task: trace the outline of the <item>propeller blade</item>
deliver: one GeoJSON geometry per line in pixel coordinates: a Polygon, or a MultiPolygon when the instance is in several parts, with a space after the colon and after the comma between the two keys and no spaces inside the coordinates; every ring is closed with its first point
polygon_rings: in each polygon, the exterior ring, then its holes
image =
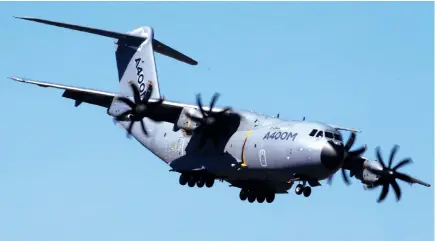
{"type": "Polygon", "coordinates": [[[376,154],[379,161],[383,168],[384,170],[386,167],[381,156],[380,149],[380,147],[377,147],[376,150],[376,154]]]}
{"type": "Polygon", "coordinates": [[[394,145],[393,148],[390,153],[389,163],[388,168],[391,168],[393,159],[394,158],[397,151],[399,147],[398,145],[394,145]]]}
{"type": "Polygon", "coordinates": [[[413,183],[413,177],[412,179],[409,175],[397,172],[395,173],[396,178],[409,183],[413,183]]]}
{"type": "Polygon", "coordinates": [[[391,184],[396,195],[396,200],[399,201],[401,197],[401,191],[399,186],[395,179],[394,178],[391,182],[391,184]]]}
{"type": "Polygon", "coordinates": [[[212,98],[209,111],[211,112],[214,106],[220,95],[219,93],[215,93],[212,98]]]}
{"type": "Polygon", "coordinates": [[[413,161],[409,158],[408,158],[406,159],[405,159],[400,162],[394,167],[392,169],[395,171],[401,167],[406,165],[412,162],[413,161]]]}
{"type": "Polygon", "coordinates": [[[131,121],[129,126],[127,130],[127,138],[130,138],[131,137],[131,133],[134,123],[134,121],[131,121]]]}
{"type": "Polygon", "coordinates": [[[356,137],[356,136],[355,132],[351,132],[351,135],[347,141],[345,145],[345,148],[348,152],[353,145],[356,137]]]}
{"type": "Polygon", "coordinates": [[[151,96],[153,90],[153,86],[151,81],[148,81],[147,91],[146,89],[144,96],[141,101],[143,104],[147,104],[151,96]]]}
{"type": "Polygon", "coordinates": [[[383,186],[381,194],[378,200],[378,202],[382,202],[386,197],[388,193],[389,189],[389,185],[388,183],[384,183],[383,186]]]}
{"type": "Polygon", "coordinates": [[[132,89],[134,100],[136,104],[139,104],[141,102],[140,93],[138,87],[132,82],[130,82],[130,85],[132,89]]]}
{"type": "Polygon", "coordinates": [[[347,185],[351,184],[349,180],[345,171],[345,169],[341,168],[342,174],[344,181],[347,185]]]}
{"type": "Polygon", "coordinates": [[[204,109],[203,108],[201,97],[201,94],[197,94],[196,98],[198,107],[199,107],[200,111],[203,116],[204,117],[208,116],[207,115],[204,109]]]}
{"type": "Polygon", "coordinates": [[[364,145],[363,146],[353,151],[349,152],[349,155],[354,157],[359,156],[360,156],[366,151],[367,147],[368,146],[364,145]]]}
{"type": "Polygon", "coordinates": [[[143,120],[140,121],[142,130],[147,137],[148,135],[148,133],[145,127],[145,124],[143,120]]]}

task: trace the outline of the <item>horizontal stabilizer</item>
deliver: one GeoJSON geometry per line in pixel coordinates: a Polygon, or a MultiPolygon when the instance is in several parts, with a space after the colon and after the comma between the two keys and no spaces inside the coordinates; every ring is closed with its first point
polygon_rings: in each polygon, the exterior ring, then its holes
{"type": "MultiPolygon", "coordinates": [[[[88,27],[59,22],[35,18],[25,17],[14,17],[16,18],[55,26],[70,29],[89,33],[107,37],[114,38],[120,40],[124,40],[130,42],[140,43],[146,40],[146,38],[142,36],[138,36],[126,33],[123,33],[105,30],[88,27]]],[[[174,49],[170,47],[155,39],[153,39],[153,47],[155,51],[161,54],[191,65],[197,65],[198,62],[174,49]]]]}

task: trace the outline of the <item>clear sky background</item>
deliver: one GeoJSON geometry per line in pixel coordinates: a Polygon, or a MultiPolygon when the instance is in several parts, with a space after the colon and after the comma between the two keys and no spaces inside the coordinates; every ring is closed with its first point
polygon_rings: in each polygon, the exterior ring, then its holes
{"type": "Polygon", "coordinates": [[[354,179],[349,187],[344,184],[340,173],[335,176],[333,184],[314,188],[310,199],[295,195],[293,188],[288,195],[278,195],[273,204],[250,204],[239,200],[239,190],[220,182],[211,189],[192,189],[178,184],[178,175],[134,140],[125,138],[125,131],[115,126],[104,109],[84,104],[75,109],[73,101],[61,97],[62,91],[17,83],[5,78],[10,75],[116,92],[118,87],[113,40],[102,37],[14,19],[13,15],[38,17],[126,32],[140,26],[149,25],[154,26],[156,38],[198,60],[200,65],[193,67],[156,54],[161,91],[168,99],[193,103],[196,93],[201,92],[207,102],[215,91],[222,94],[219,104],[275,115],[279,112],[282,119],[299,119],[305,118],[363,130],[354,147],[367,144],[366,157],[374,159],[376,146],[380,145],[386,159],[393,144],[401,144],[396,162],[405,157],[412,157],[415,164],[405,167],[403,171],[432,184],[434,179],[433,128],[433,57],[433,3],[228,3],[10,3],[0,4],[1,37],[0,82],[2,110],[0,130],[0,241],[137,241],[141,240],[206,241],[234,240],[355,241],[433,241],[434,192],[432,187],[412,186],[399,182],[403,193],[402,202],[396,203],[393,191],[383,204],[375,203],[381,191],[364,191],[358,180],[354,179]]]}

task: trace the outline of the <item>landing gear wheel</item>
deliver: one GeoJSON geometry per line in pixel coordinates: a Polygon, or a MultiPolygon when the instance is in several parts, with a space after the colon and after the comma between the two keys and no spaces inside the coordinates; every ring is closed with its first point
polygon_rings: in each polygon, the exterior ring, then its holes
{"type": "Polygon", "coordinates": [[[196,186],[198,186],[200,188],[204,186],[205,182],[205,180],[201,178],[197,181],[196,182],[196,186]]]}
{"type": "Polygon", "coordinates": [[[202,188],[204,185],[206,181],[206,179],[202,176],[200,176],[197,181],[196,184],[199,188],[202,188]]]}
{"type": "Polygon", "coordinates": [[[248,197],[248,191],[246,189],[242,189],[240,192],[239,196],[242,201],[245,201],[248,197]]]}
{"type": "Polygon", "coordinates": [[[180,175],[179,182],[179,184],[184,186],[185,185],[186,185],[189,179],[187,174],[183,173],[180,175]]]}
{"type": "Polygon", "coordinates": [[[257,197],[257,202],[259,203],[263,203],[264,202],[266,197],[265,196],[264,194],[259,194],[257,197]]]}
{"type": "Polygon", "coordinates": [[[251,203],[255,202],[256,198],[255,194],[251,192],[250,192],[248,196],[248,201],[251,203]]]}
{"type": "Polygon", "coordinates": [[[311,193],[311,187],[308,186],[303,189],[303,194],[305,197],[309,197],[311,193]]]}
{"type": "Polygon", "coordinates": [[[207,179],[205,183],[206,187],[211,188],[214,184],[214,180],[215,182],[214,178],[210,177],[208,178],[207,179]]]}
{"type": "Polygon", "coordinates": [[[275,193],[269,193],[266,198],[267,203],[272,203],[274,201],[275,197],[275,193]]]}
{"type": "Polygon", "coordinates": [[[298,184],[295,189],[295,191],[297,195],[301,195],[303,193],[304,189],[303,185],[299,184],[298,184]]]}
{"type": "Polygon", "coordinates": [[[188,182],[188,186],[190,187],[194,187],[196,182],[196,180],[195,176],[191,175],[189,178],[188,182]]]}

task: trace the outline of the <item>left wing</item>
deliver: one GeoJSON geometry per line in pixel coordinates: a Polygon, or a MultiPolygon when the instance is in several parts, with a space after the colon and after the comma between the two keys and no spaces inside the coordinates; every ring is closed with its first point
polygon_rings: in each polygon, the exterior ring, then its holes
{"type": "MultiPolygon", "coordinates": [[[[84,88],[64,85],[59,84],[40,81],[33,80],[17,77],[8,77],[15,81],[30,84],[36,85],[42,87],[48,87],[60,89],[64,90],[62,97],[70,99],[75,100],[75,107],[79,106],[82,102],[103,107],[108,108],[111,106],[115,97],[119,96],[119,94],[112,93],[104,91],[84,88]]],[[[196,109],[199,108],[195,105],[187,104],[178,102],[168,101],[164,100],[160,108],[158,108],[149,118],[159,121],[163,121],[173,123],[177,123],[179,116],[181,112],[184,108],[192,108],[196,109]]],[[[154,102],[159,101],[156,99],[150,99],[149,102],[154,102]]],[[[216,111],[222,110],[219,108],[212,109],[216,111]]],[[[209,108],[204,107],[205,110],[209,108]]]]}
{"type": "Polygon", "coordinates": [[[79,106],[83,102],[99,106],[109,108],[116,94],[103,91],[96,90],[70,86],[62,85],[58,84],[32,80],[16,77],[8,77],[13,80],[24,83],[37,85],[41,87],[50,87],[65,90],[62,96],[65,98],[67,98],[75,100],[75,107],[79,106]]]}

